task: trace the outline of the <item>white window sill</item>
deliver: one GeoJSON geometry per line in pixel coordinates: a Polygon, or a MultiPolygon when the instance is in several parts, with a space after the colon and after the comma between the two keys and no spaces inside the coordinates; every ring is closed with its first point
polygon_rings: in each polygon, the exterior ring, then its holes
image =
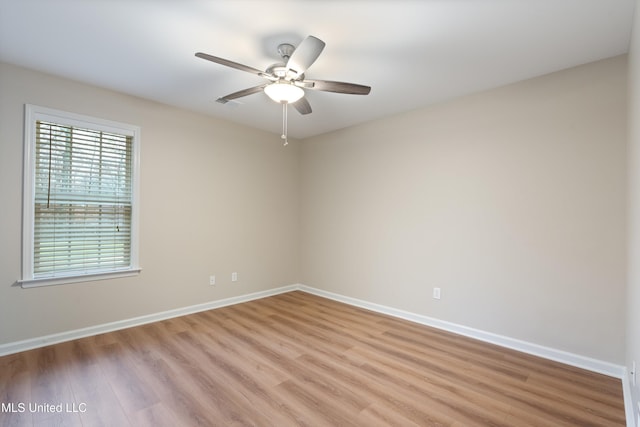
{"type": "Polygon", "coordinates": [[[18,282],[23,289],[28,288],[57,285],[93,281],[110,279],[126,277],[138,275],[141,271],[141,268],[133,268],[117,271],[96,273],[73,276],[41,278],[35,279],[19,280],[18,282]]]}

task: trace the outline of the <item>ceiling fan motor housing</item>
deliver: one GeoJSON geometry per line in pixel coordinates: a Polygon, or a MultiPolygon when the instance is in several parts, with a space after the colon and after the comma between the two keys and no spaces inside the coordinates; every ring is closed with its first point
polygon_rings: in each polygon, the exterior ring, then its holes
{"type": "Polygon", "coordinates": [[[265,71],[266,73],[276,77],[279,79],[284,78],[287,76],[287,72],[286,67],[284,63],[277,63],[268,67],[265,71]]]}

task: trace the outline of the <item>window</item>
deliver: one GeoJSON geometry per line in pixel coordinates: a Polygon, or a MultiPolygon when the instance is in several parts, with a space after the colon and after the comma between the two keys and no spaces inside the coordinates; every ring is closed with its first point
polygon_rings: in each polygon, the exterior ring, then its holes
{"type": "Polygon", "coordinates": [[[25,143],[23,245],[23,267],[22,288],[101,279],[136,274],[140,271],[137,256],[137,222],[138,206],[137,199],[139,128],[132,126],[26,104],[25,113],[25,143]]]}

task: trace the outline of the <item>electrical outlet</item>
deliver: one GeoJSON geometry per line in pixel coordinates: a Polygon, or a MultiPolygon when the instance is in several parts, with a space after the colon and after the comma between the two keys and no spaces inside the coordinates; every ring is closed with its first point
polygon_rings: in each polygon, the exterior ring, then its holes
{"type": "Polygon", "coordinates": [[[434,287],[433,290],[433,298],[438,300],[441,299],[441,289],[437,287],[434,287]]]}
{"type": "Polygon", "coordinates": [[[633,361],[630,373],[632,385],[635,387],[636,385],[637,372],[636,369],[636,363],[637,362],[633,361]]]}
{"type": "Polygon", "coordinates": [[[238,280],[238,274],[237,272],[233,272],[231,276],[232,283],[233,282],[239,281],[238,280]]]}
{"type": "Polygon", "coordinates": [[[209,279],[209,284],[212,286],[214,286],[216,283],[215,275],[211,275],[209,279]]]}

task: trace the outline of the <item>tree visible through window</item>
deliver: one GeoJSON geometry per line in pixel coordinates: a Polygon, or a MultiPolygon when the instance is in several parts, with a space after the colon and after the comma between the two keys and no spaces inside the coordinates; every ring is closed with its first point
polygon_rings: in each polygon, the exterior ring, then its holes
{"type": "Polygon", "coordinates": [[[109,123],[105,126],[105,121],[45,110],[39,107],[27,106],[31,137],[29,142],[30,166],[25,172],[30,174],[29,200],[25,200],[25,213],[32,216],[27,224],[33,227],[25,235],[25,246],[30,247],[26,256],[23,282],[64,277],[74,277],[135,270],[136,253],[135,234],[135,167],[137,127],[109,123]]]}

